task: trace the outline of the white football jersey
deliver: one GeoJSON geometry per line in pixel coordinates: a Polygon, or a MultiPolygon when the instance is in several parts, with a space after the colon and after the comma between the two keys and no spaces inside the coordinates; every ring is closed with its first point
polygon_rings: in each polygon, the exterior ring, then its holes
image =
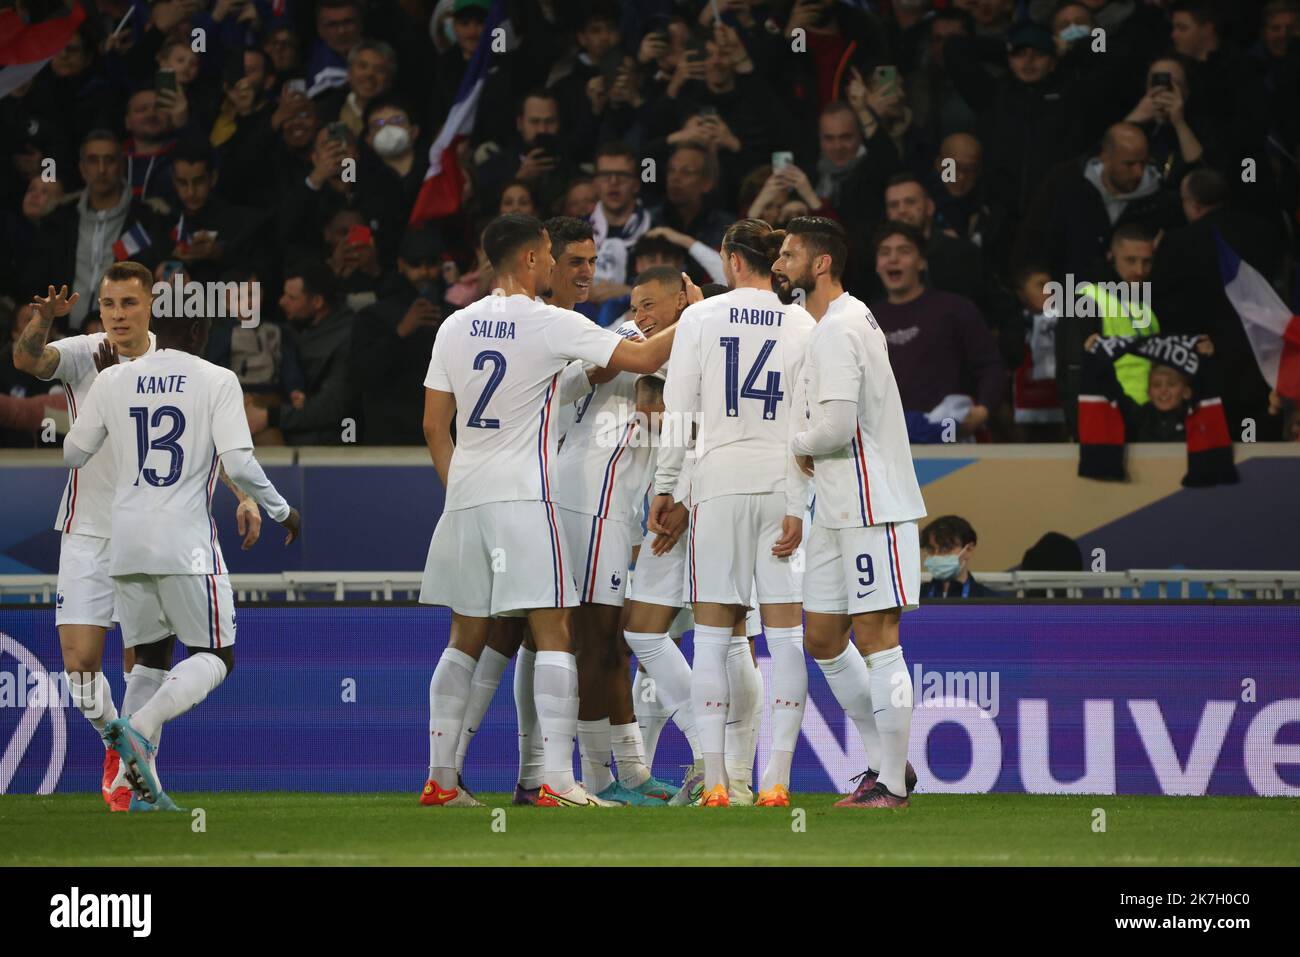
{"type": "MultiPolygon", "coordinates": [[[[624,372],[597,386],[571,406],[575,410],[560,452],[556,503],[573,511],[628,523],[638,523],[653,458],[651,439],[636,416],[636,383],[641,375],[624,372]]],[[[645,341],[645,335],[629,320],[615,330],[617,335],[636,341],[645,341]]]]}
{"type": "MultiPolygon", "coordinates": [[[[801,372],[807,341],[816,324],[809,313],[797,304],[783,304],[772,290],[741,288],[690,305],[682,314],[670,357],[665,393],[665,414],[676,429],[688,417],[698,423],[695,448],[696,460],[690,493],[693,504],[724,495],[784,491],[797,505],[801,517],[807,482],[795,466],[788,439],[803,425],[805,412],[800,404],[796,421],[792,412],[801,393],[801,372]]],[[[655,480],[656,493],[674,493],[683,457],[680,438],[665,426],[665,447],[660,449],[655,480]]]]}
{"type": "MultiPolygon", "coordinates": [[[[110,508],[113,498],[116,473],[115,461],[111,450],[106,450],[79,469],[69,469],[54,528],[65,533],[105,538],[110,537],[111,517],[110,508]]],[[[93,358],[107,336],[104,332],[69,337],[49,343],[61,356],[52,378],[61,381],[66,396],[70,421],[74,423],[89,391],[98,374],[93,358]]],[[[155,336],[150,332],[147,355],[155,349],[155,336]]],[[[119,355],[119,363],[133,361],[119,355]]]]}
{"type": "Polygon", "coordinates": [[[454,313],[438,330],[425,383],[426,388],[453,393],[456,401],[456,445],[452,457],[444,510],[455,510],[498,501],[553,501],[556,480],[558,425],[562,374],[573,359],[605,367],[621,338],[577,313],[540,303],[521,295],[492,294],[454,313]]]}
{"type": "Polygon", "coordinates": [[[810,414],[808,429],[817,424],[820,403],[832,400],[853,401],[857,406],[857,426],[849,445],[831,454],[815,458],[815,524],[830,528],[858,527],[919,519],[927,514],[912,461],[903,407],[888,355],[886,338],[866,304],[845,292],[832,302],[810,337],[803,371],[810,414]]]}
{"type": "Polygon", "coordinates": [[[235,373],[183,351],[166,348],[104,372],[94,382],[68,439],[83,450],[95,453],[106,439],[116,461],[111,532],[111,575],[226,574],[226,568],[211,515],[211,502],[218,475],[218,456],[232,449],[253,449],[238,378],[235,373]]]}

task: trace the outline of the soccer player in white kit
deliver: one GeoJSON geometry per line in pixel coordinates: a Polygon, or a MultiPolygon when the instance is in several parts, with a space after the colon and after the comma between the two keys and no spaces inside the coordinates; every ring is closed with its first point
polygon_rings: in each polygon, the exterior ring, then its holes
{"type": "MultiPolygon", "coordinates": [[[[109,573],[111,512],[116,464],[111,449],[89,461],[84,468],[69,471],[54,527],[61,532],[55,620],[73,701],[99,734],[118,714],[101,666],[106,635],[114,621],[114,587],[109,573]]],[[[70,419],[74,425],[98,372],[98,362],[126,362],[153,351],[155,338],[149,331],[152,301],[152,274],[142,264],[121,261],[108,268],[98,290],[99,313],[106,332],[71,336],[48,343],[53,320],[70,312],[80,295],[50,286],[45,297],[33,297],[33,316],[14,346],[14,366],[45,380],[60,380],[67,400],[70,419]]],[[[166,671],[135,665],[131,648],[123,653],[128,685],[121,712],[128,713],[143,704],[162,682],[166,671]]],[[[101,792],[111,811],[128,811],[131,793],[120,773],[120,759],[115,749],[106,746],[101,792]]],[[[237,514],[241,533],[255,541],[261,527],[257,506],[232,487],[241,500],[237,514]]],[[[161,637],[151,629],[149,640],[161,637]]]]}
{"type": "MultiPolygon", "coordinates": [[[[745,219],[729,226],[721,245],[730,291],[688,307],[679,321],[665,391],[665,434],[659,455],[650,528],[665,533],[685,452],[686,422],[698,420],[687,565],[688,587],[696,622],[691,698],[705,766],[703,807],[730,806],[725,758],[726,721],[730,695],[726,665],[734,628],[742,623],[755,591],[774,662],[774,724],[797,739],[808,682],[802,649],[801,577],[793,558],[801,541],[808,485],[789,448],[793,424],[803,413],[797,392],[807,339],[816,322],[801,306],[783,304],[772,289],[771,269],[784,235],[760,220],[745,219]]],[[[759,795],[758,805],[788,805],[788,769],[795,742],[786,735],[781,749],[774,734],[773,760],[784,760],[785,784],[779,780],[759,795]]]]}
{"type": "Polygon", "coordinates": [[[603,806],[572,778],[572,751],[578,711],[576,666],[570,638],[569,610],[579,602],[572,558],[559,523],[554,496],[557,449],[556,421],[561,374],[573,359],[622,371],[652,373],[667,361],[674,330],[667,330],[644,342],[634,342],[599,327],[578,314],[535,301],[547,284],[555,261],[544,224],[532,217],[512,214],[496,218],[483,233],[483,247],[500,282],[493,294],[453,314],[439,329],[426,379],[425,430],[433,462],[446,490],[445,506],[430,544],[420,601],[452,608],[451,642],[439,660],[430,684],[430,772],[420,803],[435,806],[471,806],[477,802],[456,785],[455,756],[476,661],[486,641],[492,616],[525,612],[538,649],[534,665],[534,697],[543,740],[544,774],[538,806],[603,806]]]}
{"type": "Polygon", "coordinates": [[[178,810],[157,782],[150,761],[161,726],[202,702],[233,670],[235,634],[233,596],[210,508],[219,465],[287,530],[286,545],[297,536],[301,520],[269,482],[256,461],[237,375],[200,358],[211,326],[207,318],[158,319],[155,351],[131,363],[107,367],[94,381],[63,447],[66,464],[82,469],[108,439],[116,465],[111,513],[111,572],[124,643],[136,648],[137,663],[158,669],[170,643],[156,639],[173,633],[189,650],[188,658],[171,668],[167,678],[140,709],[105,725],[103,737],[118,751],[133,791],[145,810],[178,810]]]}
{"type": "Polygon", "coordinates": [[[914,690],[898,639],[901,611],[917,608],[921,582],[917,522],[926,512],[913,467],[901,400],[889,361],[885,337],[866,305],[842,289],[847,244],[840,225],[821,216],[791,219],[774,272],[778,283],[805,294],[807,307],[818,323],[809,340],[803,370],[811,420],[792,440],[791,449],[814,474],[816,494],[813,524],[806,546],[806,569],[803,582],[807,650],[814,656],[837,699],[860,732],[870,765],[856,791],[836,807],[905,808],[914,777],[906,760],[914,690]],[[846,636],[851,623],[856,647],[846,636]]]}

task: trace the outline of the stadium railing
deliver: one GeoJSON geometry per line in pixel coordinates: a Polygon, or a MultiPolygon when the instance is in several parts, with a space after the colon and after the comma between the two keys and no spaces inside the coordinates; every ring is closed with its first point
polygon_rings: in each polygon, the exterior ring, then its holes
{"type": "MultiPolygon", "coordinates": [[[[1002,599],[1029,599],[1033,598],[1094,600],[1164,599],[1168,600],[1211,599],[1267,601],[1300,601],[1300,571],[1167,569],[1135,569],[1109,572],[976,572],[979,581],[999,592],[1002,599]]],[[[236,574],[229,576],[238,602],[283,601],[287,602],[352,601],[416,601],[423,574],[418,571],[297,571],[272,574],[236,574]]],[[[55,574],[30,574],[26,575],[0,575],[0,600],[12,603],[51,603],[57,590],[55,574]]]]}

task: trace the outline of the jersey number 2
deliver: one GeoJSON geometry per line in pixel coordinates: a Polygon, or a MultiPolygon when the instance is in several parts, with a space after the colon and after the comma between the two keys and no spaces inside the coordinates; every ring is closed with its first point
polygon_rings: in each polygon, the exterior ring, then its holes
{"type": "Polygon", "coordinates": [[[504,377],[507,365],[505,356],[495,351],[485,351],[478,354],[474,360],[473,367],[476,371],[484,369],[487,363],[492,363],[492,369],[485,387],[473,409],[467,423],[468,427],[488,429],[498,429],[500,424],[498,419],[490,418],[483,418],[483,414],[490,399],[504,377]]]}
{"type": "Polygon", "coordinates": [[[137,478],[134,484],[138,486],[141,475],[150,486],[167,487],[175,484],[181,477],[184,454],[179,442],[186,425],[185,416],[179,408],[172,406],[161,406],[153,411],[152,418],[148,407],[133,407],[128,410],[135,423],[138,458],[137,478]],[[145,468],[145,462],[149,452],[155,450],[170,454],[169,470],[162,477],[152,468],[145,468]],[[170,419],[170,428],[158,438],[151,438],[149,430],[159,428],[165,419],[170,419]]]}
{"type": "Polygon", "coordinates": [[[765,340],[753,365],[746,376],[743,385],[739,385],[739,368],[740,362],[739,337],[720,337],[720,344],[726,352],[725,400],[728,418],[739,415],[738,398],[762,400],[763,404],[763,419],[774,420],[778,404],[785,395],[780,390],[781,371],[773,370],[767,373],[766,388],[762,390],[754,389],[755,384],[776,343],[773,339],[765,340]]]}

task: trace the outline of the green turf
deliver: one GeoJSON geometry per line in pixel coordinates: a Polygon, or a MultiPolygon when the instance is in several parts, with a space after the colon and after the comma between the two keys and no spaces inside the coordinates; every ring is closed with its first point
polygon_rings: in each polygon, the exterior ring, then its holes
{"type": "Polygon", "coordinates": [[[591,811],[508,807],[506,795],[479,795],[505,815],[486,809],[419,808],[414,794],[193,793],[173,795],[181,805],[205,810],[206,832],[196,834],[190,814],[110,815],[98,795],[0,796],[0,865],[584,865],[827,865],[1295,865],[1300,863],[1300,801],[1290,799],[987,795],[916,795],[909,810],[881,811],[831,809],[835,795],[796,794],[805,829],[791,809],[623,808],[591,811]],[[1096,808],[1105,810],[1105,833],[1092,830],[1096,808]]]}

